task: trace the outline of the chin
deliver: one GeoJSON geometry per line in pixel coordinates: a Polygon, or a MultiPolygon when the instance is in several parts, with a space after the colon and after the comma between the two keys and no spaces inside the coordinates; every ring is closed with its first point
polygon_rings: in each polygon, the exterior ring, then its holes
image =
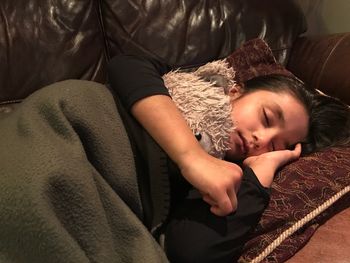
{"type": "Polygon", "coordinates": [[[243,154],[239,153],[235,152],[237,151],[231,150],[227,150],[225,156],[225,160],[233,162],[240,162],[242,161],[246,158],[243,154]]]}

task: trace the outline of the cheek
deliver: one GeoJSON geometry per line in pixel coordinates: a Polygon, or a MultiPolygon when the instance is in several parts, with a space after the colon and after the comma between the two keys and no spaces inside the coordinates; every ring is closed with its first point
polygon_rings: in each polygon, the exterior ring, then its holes
{"type": "Polygon", "coordinates": [[[257,116],[256,112],[249,109],[241,108],[242,109],[237,109],[232,111],[232,119],[235,125],[239,130],[243,129],[246,130],[250,130],[254,129],[254,128],[259,121],[259,119],[257,116]]]}

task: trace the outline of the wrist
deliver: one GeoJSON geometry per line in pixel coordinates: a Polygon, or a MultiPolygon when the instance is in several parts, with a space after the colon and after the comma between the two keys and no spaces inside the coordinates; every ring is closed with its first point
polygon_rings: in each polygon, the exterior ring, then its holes
{"type": "Polygon", "coordinates": [[[251,157],[247,158],[244,162],[244,165],[250,167],[253,171],[261,184],[265,187],[269,188],[271,186],[275,173],[276,172],[278,168],[278,164],[271,159],[270,157],[266,156],[253,156],[255,157],[251,157]]]}
{"type": "Polygon", "coordinates": [[[273,180],[275,173],[276,170],[267,168],[261,165],[251,164],[253,165],[249,165],[249,166],[253,171],[260,183],[263,187],[270,188],[273,181],[273,180]]]}
{"type": "Polygon", "coordinates": [[[208,157],[208,153],[207,153],[203,150],[199,144],[198,143],[198,147],[190,147],[192,148],[183,152],[179,153],[175,161],[181,171],[185,171],[190,169],[197,164],[208,157]]]}

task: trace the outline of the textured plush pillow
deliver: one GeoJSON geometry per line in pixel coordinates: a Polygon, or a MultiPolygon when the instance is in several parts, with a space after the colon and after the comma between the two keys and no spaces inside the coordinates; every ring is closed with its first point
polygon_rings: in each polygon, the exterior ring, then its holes
{"type": "MultiPolygon", "coordinates": [[[[321,224],[341,210],[350,206],[350,147],[348,148],[333,148],[301,158],[297,161],[283,168],[276,176],[272,186],[271,199],[268,207],[265,211],[258,226],[252,234],[244,250],[239,262],[284,262],[302,248],[321,224]]],[[[292,73],[276,62],[272,52],[266,43],[260,39],[254,39],[247,42],[229,56],[227,60],[236,72],[235,80],[242,85],[245,81],[258,76],[274,74],[280,74],[295,77],[292,73]]]]}

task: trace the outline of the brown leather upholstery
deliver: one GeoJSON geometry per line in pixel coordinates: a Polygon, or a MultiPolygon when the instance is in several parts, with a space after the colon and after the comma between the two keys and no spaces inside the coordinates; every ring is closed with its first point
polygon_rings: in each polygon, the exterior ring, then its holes
{"type": "Polygon", "coordinates": [[[22,99],[41,87],[59,80],[74,78],[79,78],[100,81],[105,81],[105,67],[106,63],[104,41],[99,20],[97,1],[90,0],[78,1],[54,1],[44,0],[38,1],[32,0],[24,1],[2,0],[0,4],[1,15],[0,22],[0,102],[15,99],[22,99]]]}
{"type": "Polygon", "coordinates": [[[4,0],[0,2],[0,82],[0,102],[24,98],[36,90],[50,83],[71,78],[92,80],[104,83],[106,79],[106,62],[110,57],[122,52],[154,56],[176,66],[193,66],[218,58],[225,57],[246,40],[260,36],[268,42],[281,62],[286,62],[292,44],[295,38],[305,30],[305,21],[302,13],[293,1],[225,0],[220,1],[190,0],[169,1],[165,0],[99,0],[40,1],[32,0],[23,1],[4,0]]]}
{"type": "Polygon", "coordinates": [[[288,56],[288,52],[295,37],[305,30],[305,21],[303,15],[293,1],[281,1],[277,0],[261,1],[257,0],[233,1],[182,0],[174,1],[124,1],[106,0],[102,6],[103,20],[106,31],[108,45],[112,56],[120,52],[149,54],[164,59],[173,66],[185,66],[201,64],[210,60],[225,57],[246,40],[259,36],[266,39],[280,61],[284,62],[288,56]]]}
{"type": "Polygon", "coordinates": [[[326,93],[340,98],[350,105],[350,77],[348,65],[350,58],[350,33],[344,33],[328,36],[324,36],[308,38],[306,37],[299,38],[293,46],[288,65],[289,69],[313,88],[319,89],[326,93]]]}

